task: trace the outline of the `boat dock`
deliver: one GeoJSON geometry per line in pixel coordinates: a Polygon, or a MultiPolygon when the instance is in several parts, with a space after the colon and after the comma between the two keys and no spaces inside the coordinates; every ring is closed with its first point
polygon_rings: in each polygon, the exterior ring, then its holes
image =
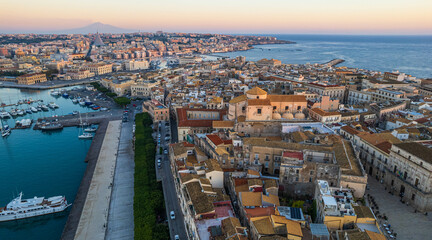
{"type": "Polygon", "coordinates": [[[33,128],[35,130],[41,130],[40,126],[44,122],[54,122],[59,123],[64,126],[62,127],[67,127],[80,126],[80,123],[86,123],[90,125],[93,124],[98,124],[104,120],[105,119],[117,120],[120,119],[119,115],[117,114],[113,115],[112,116],[111,111],[103,111],[99,112],[95,112],[81,113],[81,121],[78,114],[76,115],[65,115],[54,117],[39,118],[33,128]]]}

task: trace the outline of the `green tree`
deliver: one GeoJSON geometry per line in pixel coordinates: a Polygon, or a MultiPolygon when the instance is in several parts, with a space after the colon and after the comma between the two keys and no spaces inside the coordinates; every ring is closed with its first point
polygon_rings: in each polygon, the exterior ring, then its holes
{"type": "Polygon", "coordinates": [[[131,100],[125,97],[117,97],[113,99],[115,100],[114,101],[118,104],[122,106],[125,106],[131,103],[131,100]]]}

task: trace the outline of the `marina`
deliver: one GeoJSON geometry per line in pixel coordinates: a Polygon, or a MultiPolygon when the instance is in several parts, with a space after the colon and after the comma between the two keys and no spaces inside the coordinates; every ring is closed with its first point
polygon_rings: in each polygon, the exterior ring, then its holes
{"type": "MultiPolygon", "coordinates": [[[[40,99],[44,101],[32,105],[37,111],[30,108],[31,113],[20,113],[11,110],[17,105],[0,108],[6,112],[16,112],[10,117],[1,119],[2,125],[2,132],[8,125],[9,135],[0,139],[0,182],[7,183],[0,186],[0,191],[5,192],[0,197],[0,206],[6,206],[21,190],[28,196],[37,196],[42,194],[50,196],[64,195],[73,204],[71,208],[66,208],[63,212],[14,221],[0,222],[0,236],[9,236],[13,239],[28,239],[28,236],[32,236],[36,239],[59,239],[64,228],[70,212],[76,207],[80,208],[80,200],[76,206],[75,198],[79,188],[88,187],[83,176],[86,171],[91,177],[93,169],[85,162],[97,158],[105,133],[103,119],[116,118],[112,111],[96,111],[89,107],[74,103],[69,94],[68,98],[52,96],[49,90],[39,91],[34,91],[3,88],[0,92],[0,101],[5,101],[17,102],[21,99],[40,99]],[[89,140],[84,140],[77,137],[85,131],[94,137],[89,140]],[[55,103],[59,108],[48,108],[49,103],[55,103]],[[41,129],[43,122],[46,130],[40,131],[33,130],[41,129]],[[72,127],[81,125],[87,123],[85,127],[72,127]],[[82,117],[82,124],[79,119],[80,113],[82,117]]],[[[72,90],[71,88],[67,91],[75,91],[81,93],[93,102],[97,102],[104,107],[113,108],[107,100],[104,106],[104,101],[96,98],[97,93],[83,89],[72,90]]]]}

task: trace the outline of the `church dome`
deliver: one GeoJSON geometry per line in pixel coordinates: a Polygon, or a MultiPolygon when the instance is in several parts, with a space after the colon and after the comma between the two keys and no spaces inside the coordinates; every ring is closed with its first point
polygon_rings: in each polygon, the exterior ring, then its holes
{"type": "Polygon", "coordinates": [[[281,116],[285,119],[293,119],[294,117],[292,113],[287,113],[289,112],[285,113],[281,116]]]}
{"type": "Polygon", "coordinates": [[[296,120],[297,119],[305,119],[305,114],[304,114],[301,112],[297,113],[295,115],[296,120]]]}
{"type": "Polygon", "coordinates": [[[277,120],[280,119],[281,119],[281,115],[278,113],[273,113],[272,118],[273,119],[277,120]]]}

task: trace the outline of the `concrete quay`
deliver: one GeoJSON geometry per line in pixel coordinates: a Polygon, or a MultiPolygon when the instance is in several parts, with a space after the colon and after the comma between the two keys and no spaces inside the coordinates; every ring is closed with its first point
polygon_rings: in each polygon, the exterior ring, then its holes
{"type": "Polygon", "coordinates": [[[108,223],[108,214],[110,203],[117,157],[117,152],[119,143],[121,127],[121,121],[112,121],[108,123],[105,137],[103,141],[91,181],[83,208],[81,214],[74,238],[72,239],[80,240],[89,239],[96,240],[100,239],[101,240],[105,239],[106,231],[108,223]]]}
{"type": "MultiPolygon", "coordinates": [[[[103,156],[107,157],[107,153],[101,154],[109,149],[110,162],[115,161],[111,164],[115,164],[118,142],[120,131],[119,127],[121,123],[120,121],[114,121],[117,126],[117,131],[107,119],[100,122],[98,129],[95,135],[85,160],[87,163],[87,167],[71,209],[68,219],[63,231],[61,239],[64,240],[73,240],[77,235],[77,231],[81,221],[83,214],[89,214],[87,204],[86,213],[84,211],[90,191],[94,192],[96,190],[94,184],[95,183],[94,179],[100,179],[104,169],[103,167],[108,165],[103,156]],[[98,164],[100,161],[105,161],[105,164],[98,164]]],[[[114,165],[112,168],[107,170],[108,176],[104,176],[109,179],[105,179],[101,183],[110,186],[113,180],[109,175],[113,173],[114,165]]],[[[109,199],[106,199],[106,209],[109,205],[109,199]]],[[[108,190],[111,196],[111,189],[105,188],[108,190]]]]}

